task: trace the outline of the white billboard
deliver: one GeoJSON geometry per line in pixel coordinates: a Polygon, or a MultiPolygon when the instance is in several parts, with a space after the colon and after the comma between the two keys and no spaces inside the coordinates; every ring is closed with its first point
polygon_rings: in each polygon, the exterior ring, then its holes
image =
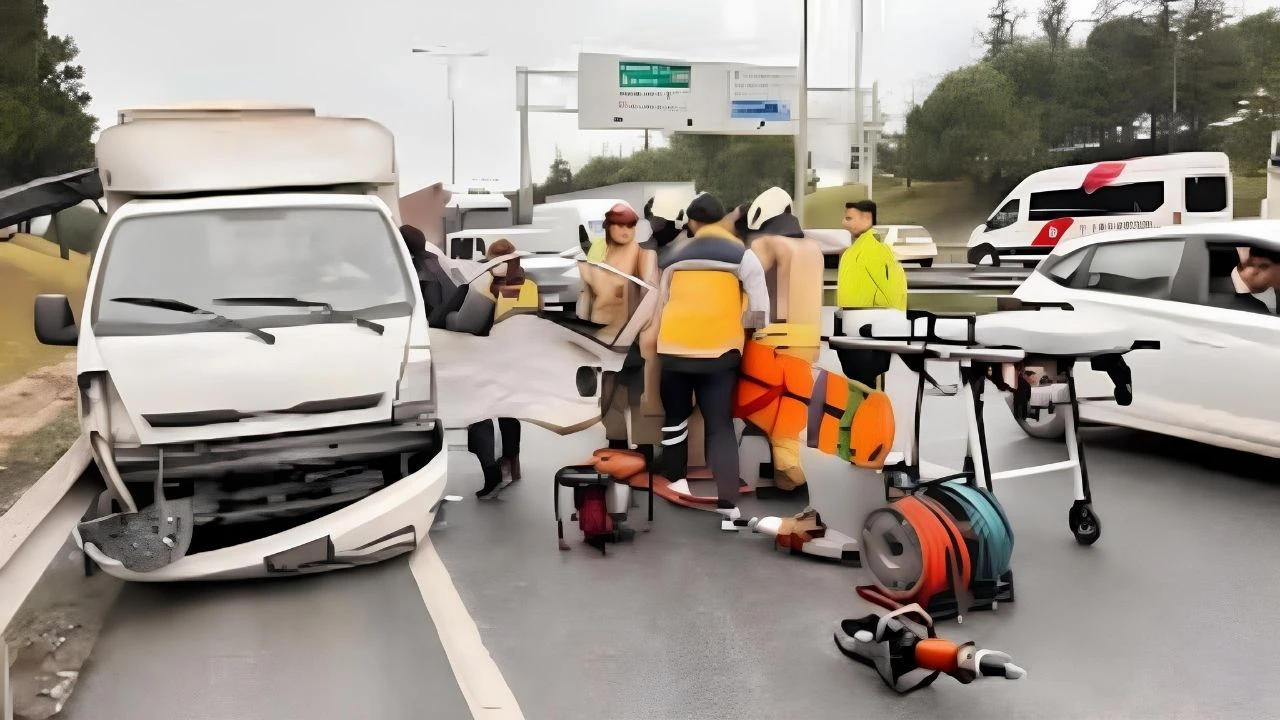
{"type": "Polygon", "coordinates": [[[578,116],[580,129],[647,129],[676,132],[729,134],[792,135],[795,131],[795,116],[799,84],[795,67],[758,66],[739,63],[695,62],[659,58],[633,57],[599,53],[580,53],[578,72],[578,116]]]}

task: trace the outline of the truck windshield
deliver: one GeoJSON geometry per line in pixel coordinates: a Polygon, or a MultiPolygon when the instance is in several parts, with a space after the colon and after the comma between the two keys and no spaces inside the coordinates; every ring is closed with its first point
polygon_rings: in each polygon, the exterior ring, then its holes
{"type": "Polygon", "coordinates": [[[121,221],[106,243],[94,299],[92,319],[96,332],[128,332],[145,325],[147,334],[170,328],[175,332],[190,331],[193,324],[208,324],[209,318],[177,313],[153,305],[111,302],[112,297],[166,298],[200,308],[214,308],[226,317],[256,327],[327,321],[317,315],[317,303],[335,313],[356,313],[367,319],[407,316],[412,310],[413,298],[397,235],[382,214],[373,209],[321,207],[281,207],[195,211],[138,216],[121,221]],[[227,303],[226,298],[304,298],[307,303],[227,303]]]}

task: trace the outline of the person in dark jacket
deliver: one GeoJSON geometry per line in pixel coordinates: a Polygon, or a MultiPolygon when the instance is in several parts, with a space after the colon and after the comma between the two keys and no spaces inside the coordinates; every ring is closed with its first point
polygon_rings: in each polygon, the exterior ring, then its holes
{"type": "MultiPolygon", "coordinates": [[[[506,417],[496,419],[498,433],[494,434],[494,420],[480,421],[468,427],[468,450],[475,454],[481,465],[485,484],[476,496],[483,500],[497,497],[500,491],[510,484],[521,479],[520,459],[521,425],[517,419],[506,417]],[[501,455],[498,454],[497,439],[501,440],[501,455]]],[[[490,292],[495,298],[512,292],[518,298],[520,287],[526,279],[517,257],[492,269],[493,279],[490,284],[490,292]]],[[[513,254],[517,251],[509,240],[500,239],[489,246],[486,252],[486,261],[513,254]]]]}
{"type": "Polygon", "coordinates": [[[400,227],[401,236],[410,254],[426,308],[427,316],[430,322],[433,310],[443,305],[453,292],[456,286],[440,263],[438,257],[426,249],[427,241],[423,232],[415,226],[404,225],[400,227]]]}
{"type": "MultiPolygon", "coordinates": [[[[477,457],[481,465],[484,481],[482,489],[475,494],[481,499],[495,498],[506,484],[520,479],[519,451],[521,430],[518,420],[502,417],[498,422],[499,434],[494,433],[494,420],[485,420],[473,424],[467,428],[467,449],[477,457]],[[497,457],[497,439],[502,439],[502,458],[497,457]]],[[[444,318],[434,311],[443,306],[456,290],[457,286],[440,263],[438,257],[426,249],[426,238],[420,229],[410,225],[403,225],[399,230],[410,254],[420,285],[427,317],[432,327],[444,327],[444,318]]],[[[506,273],[496,273],[492,289],[495,296],[507,282],[506,273]]]]}

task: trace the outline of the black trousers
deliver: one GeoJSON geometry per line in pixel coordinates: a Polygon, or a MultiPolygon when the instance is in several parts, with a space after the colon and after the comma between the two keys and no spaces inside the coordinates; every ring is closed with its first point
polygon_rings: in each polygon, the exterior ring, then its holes
{"type": "Polygon", "coordinates": [[[485,489],[494,488],[501,483],[501,469],[498,460],[518,457],[520,452],[521,428],[519,421],[513,418],[499,418],[497,422],[502,442],[503,450],[502,458],[497,457],[497,447],[493,421],[485,420],[469,425],[467,433],[467,449],[477,457],[482,469],[485,489]]]}
{"type": "Polygon", "coordinates": [[[704,419],[706,458],[716,483],[718,499],[735,507],[739,497],[740,478],[738,450],[733,421],[733,401],[739,373],[740,355],[734,363],[722,358],[703,361],[681,358],[678,363],[665,361],[661,373],[660,395],[664,410],[662,464],[664,475],[673,482],[687,477],[688,455],[687,440],[695,399],[704,419]]]}

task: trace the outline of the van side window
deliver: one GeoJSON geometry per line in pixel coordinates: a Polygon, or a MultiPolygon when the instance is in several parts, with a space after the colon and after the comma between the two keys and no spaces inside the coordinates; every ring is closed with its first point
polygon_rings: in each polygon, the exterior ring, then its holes
{"type": "Polygon", "coordinates": [[[1118,214],[1147,213],[1154,212],[1165,204],[1164,181],[1151,181],[1099,188],[1092,193],[1086,193],[1083,188],[1064,190],[1056,190],[1034,193],[1030,197],[1028,220],[1033,221],[1048,221],[1066,217],[1097,217],[1118,214]]]}
{"type": "Polygon", "coordinates": [[[1184,252],[1183,239],[1104,243],[1097,245],[1087,267],[1087,276],[1084,289],[1154,299],[1170,299],[1173,282],[1181,265],[1184,252]]]}
{"type": "Polygon", "coordinates": [[[1017,222],[1020,206],[1020,202],[1017,198],[1007,203],[997,211],[987,223],[987,227],[988,231],[1001,229],[1012,225],[1017,222]]]}
{"type": "Polygon", "coordinates": [[[1185,177],[1184,185],[1185,210],[1189,213],[1213,213],[1225,211],[1228,205],[1227,180],[1226,176],[1185,177]]]}

